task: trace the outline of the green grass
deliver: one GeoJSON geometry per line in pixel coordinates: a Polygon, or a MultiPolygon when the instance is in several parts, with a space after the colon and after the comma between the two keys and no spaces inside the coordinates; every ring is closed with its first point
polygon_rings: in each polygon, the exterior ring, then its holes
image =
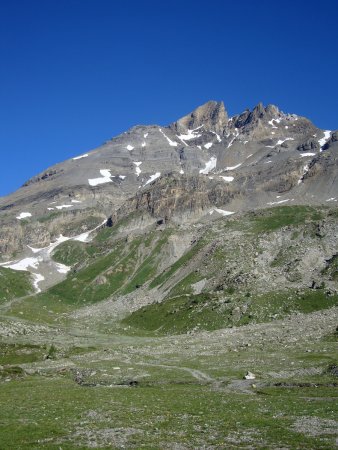
{"type": "Polygon", "coordinates": [[[201,329],[212,330],[227,326],[230,322],[231,310],[228,308],[221,307],[219,300],[212,294],[205,293],[196,295],[182,295],[178,297],[166,300],[162,303],[158,303],[146,306],[136,311],[124,319],[122,323],[131,327],[148,332],[154,332],[159,335],[174,334],[181,334],[194,329],[201,329]]]}
{"type": "Polygon", "coordinates": [[[46,349],[42,346],[38,345],[25,343],[26,344],[18,343],[6,343],[0,342],[0,365],[12,364],[21,364],[25,363],[34,362],[42,359],[44,354],[46,353],[46,349]]]}
{"type": "Polygon", "coordinates": [[[0,267],[0,303],[14,298],[21,297],[27,295],[33,291],[31,280],[31,276],[28,272],[24,271],[15,271],[8,268],[0,267]]]}
{"type": "MultiPolygon", "coordinates": [[[[297,432],[293,426],[297,419],[303,417],[334,421],[337,410],[333,401],[328,405],[326,398],[336,396],[334,389],[325,387],[297,389],[266,387],[251,395],[212,389],[194,382],[181,382],[180,373],[176,372],[174,380],[169,384],[152,384],[148,381],[136,388],[80,387],[67,375],[50,378],[34,376],[15,379],[1,386],[0,411],[1,449],[59,449],[90,448],[95,441],[100,448],[147,448],[152,449],[169,448],[174,445],[189,448],[213,447],[218,448],[245,448],[249,442],[252,448],[291,448],[295,449],[314,448],[328,449],[333,448],[334,436],[325,434],[325,429],[318,436],[297,432]]],[[[163,370],[163,377],[167,376],[163,370]]]]}
{"type": "Polygon", "coordinates": [[[286,226],[297,226],[308,222],[321,220],[323,216],[323,212],[318,208],[306,206],[283,206],[279,207],[276,207],[253,213],[251,219],[252,223],[252,227],[251,231],[258,233],[269,232],[274,231],[286,226]]]}
{"type": "Polygon", "coordinates": [[[141,286],[148,281],[153,278],[157,271],[157,267],[161,256],[161,251],[166,243],[168,242],[168,238],[172,232],[172,229],[167,229],[159,234],[151,233],[145,241],[144,244],[149,253],[141,263],[139,267],[133,276],[131,280],[124,288],[122,292],[124,295],[135,290],[137,286],[141,286]]]}
{"type": "Polygon", "coordinates": [[[323,274],[328,275],[332,280],[337,281],[338,281],[338,254],[335,254],[327,263],[327,267],[323,270],[323,274]]]}
{"type": "Polygon", "coordinates": [[[157,276],[150,284],[150,288],[153,288],[162,285],[175,273],[183,266],[189,262],[203,247],[208,242],[204,239],[201,239],[195,243],[188,252],[186,252],[183,256],[167,269],[157,276]]]}
{"type": "Polygon", "coordinates": [[[210,293],[204,293],[196,295],[183,295],[141,308],[123,319],[122,324],[130,327],[138,332],[153,333],[160,335],[173,334],[181,334],[195,329],[208,330],[213,330],[236,325],[244,325],[252,323],[266,322],[284,317],[295,312],[309,313],[338,305],[338,296],[327,296],[323,290],[306,290],[301,295],[292,291],[280,292],[272,292],[258,295],[229,298],[222,298],[210,293]]]}
{"type": "Polygon", "coordinates": [[[84,243],[77,241],[68,241],[59,245],[55,250],[52,255],[53,260],[60,263],[64,264],[68,266],[72,266],[78,263],[82,263],[86,261],[97,253],[100,255],[98,248],[93,245],[84,243]]]}

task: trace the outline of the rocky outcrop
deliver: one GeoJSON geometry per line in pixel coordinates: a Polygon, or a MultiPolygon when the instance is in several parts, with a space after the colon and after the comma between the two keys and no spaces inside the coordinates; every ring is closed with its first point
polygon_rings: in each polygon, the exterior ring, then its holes
{"type": "Polygon", "coordinates": [[[184,217],[197,217],[206,214],[210,208],[223,206],[230,202],[239,192],[237,189],[229,185],[225,187],[224,183],[212,180],[206,177],[192,176],[187,176],[181,177],[173,173],[167,175],[156,181],[146,190],[137,193],[134,197],[129,199],[120,209],[113,214],[113,222],[117,221],[131,213],[136,211],[146,212],[156,218],[161,219],[165,222],[184,217]]]}
{"type": "Polygon", "coordinates": [[[176,122],[170,125],[170,128],[177,132],[183,132],[188,129],[192,130],[203,125],[204,129],[214,131],[218,133],[222,134],[228,122],[228,116],[224,106],[223,102],[210,101],[205,104],[199,107],[189,114],[180,119],[176,122]]]}

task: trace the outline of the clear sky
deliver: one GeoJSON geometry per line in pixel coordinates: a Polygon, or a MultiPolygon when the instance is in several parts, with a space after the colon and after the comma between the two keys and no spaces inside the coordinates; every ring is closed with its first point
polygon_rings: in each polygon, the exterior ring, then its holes
{"type": "Polygon", "coordinates": [[[276,104],[284,111],[306,116],[323,129],[338,129],[338,51],[338,0],[285,0],[281,1],[255,0],[164,1],[144,0],[0,0],[0,149],[1,155],[0,196],[15,190],[29,178],[55,163],[89,150],[136,124],[168,124],[209,100],[223,100],[230,115],[239,113],[247,107],[252,108],[259,102],[276,104]]]}

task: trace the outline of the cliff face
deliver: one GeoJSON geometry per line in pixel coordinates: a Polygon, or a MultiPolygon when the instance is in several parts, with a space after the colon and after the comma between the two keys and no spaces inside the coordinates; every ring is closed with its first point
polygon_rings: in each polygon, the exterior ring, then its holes
{"type": "Polygon", "coordinates": [[[168,174],[156,182],[146,190],[138,193],[127,201],[114,215],[114,220],[119,220],[134,211],[146,212],[157,219],[162,219],[166,222],[171,220],[178,221],[183,218],[187,218],[196,219],[210,212],[212,207],[223,206],[229,203],[239,191],[229,185],[224,188],[224,183],[196,176],[184,177],[180,177],[175,174],[168,174]]]}

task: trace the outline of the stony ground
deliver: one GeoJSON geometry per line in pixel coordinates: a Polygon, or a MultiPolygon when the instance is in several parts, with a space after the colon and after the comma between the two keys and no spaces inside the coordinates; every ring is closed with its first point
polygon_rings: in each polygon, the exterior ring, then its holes
{"type": "Polygon", "coordinates": [[[76,324],[41,325],[25,320],[2,316],[0,325],[1,341],[1,384],[0,435],[3,449],[26,448],[68,449],[75,448],[166,448],[170,449],[281,448],[320,448],[331,449],[337,446],[337,390],[336,365],[337,345],[334,336],[337,323],[338,307],[329,310],[307,314],[296,314],[282,320],[208,332],[199,332],[182,335],[155,338],[99,333],[94,325],[91,329],[76,324]],[[254,374],[254,379],[244,379],[248,371],[254,374]]]}

